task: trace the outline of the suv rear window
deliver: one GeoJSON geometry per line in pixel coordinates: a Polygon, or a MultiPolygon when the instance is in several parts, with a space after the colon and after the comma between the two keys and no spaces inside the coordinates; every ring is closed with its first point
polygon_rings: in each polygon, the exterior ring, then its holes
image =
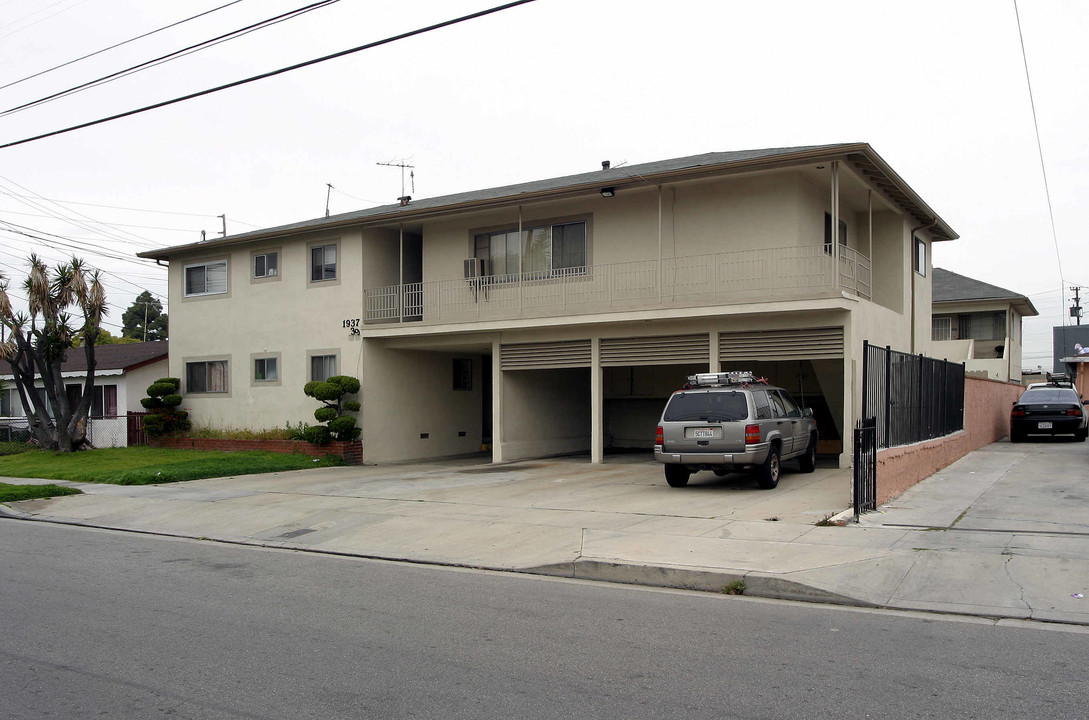
{"type": "Polygon", "coordinates": [[[699,392],[695,393],[678,393],[672,396],[664,412],[663,420],[668,422],[683,421],[697,421],[720,422],[745,420],[748,416],[748,409],[745,394],[740,392],[699,392]]]}

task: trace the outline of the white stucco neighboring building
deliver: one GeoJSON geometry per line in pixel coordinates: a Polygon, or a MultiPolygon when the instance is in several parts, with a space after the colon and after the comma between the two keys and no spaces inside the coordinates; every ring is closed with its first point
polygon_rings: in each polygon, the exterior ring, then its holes
{"type": "Polygon", "coordinates": [[[301,392],[305,382],[340,373],[359,377],[365,462],[384,462],[465,454],[489,447],[495,462],[587,450],[595,463],[611,448],[650,448],[663,402],[691,373],[748,368],[783,386],[815,409],[824,451],[849,462],[850,429],[860,413],[862,341],[910,352],[929,352],[931,344],[931,244],[958,237],[867,143],[706,154],[586,173],[379,207],[139,254],[170,263],[171,375],[182,378],[184,403],[195,423],[257,428],[309,421],[317,404],[301,392]]]}

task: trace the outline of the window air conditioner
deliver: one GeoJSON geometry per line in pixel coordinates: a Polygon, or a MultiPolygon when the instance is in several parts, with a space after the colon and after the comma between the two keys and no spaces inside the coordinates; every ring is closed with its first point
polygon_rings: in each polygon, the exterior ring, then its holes
{"type": "Polygon", "coordinates": [[[485,277],[489,271],[489,261],[479,258],[469,258],[464,261],[464,277],[467,279],[485,277]]]}

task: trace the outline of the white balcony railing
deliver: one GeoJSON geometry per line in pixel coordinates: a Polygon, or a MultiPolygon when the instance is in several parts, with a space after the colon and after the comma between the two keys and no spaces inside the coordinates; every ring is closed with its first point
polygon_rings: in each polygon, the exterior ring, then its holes
{"type": "Polygon", "coordinates": [[[370,288],[365,290],[365,323],[418,322],[429,324],[479,320],[492,320],[684,306],[827,297],[845,290],[868,300],[871,296],[871,261],[850,248],[840,248],[838,273],[822,245],[724,252],[716,254],[599,265],[540,272],[457,279],[370,288]]]}

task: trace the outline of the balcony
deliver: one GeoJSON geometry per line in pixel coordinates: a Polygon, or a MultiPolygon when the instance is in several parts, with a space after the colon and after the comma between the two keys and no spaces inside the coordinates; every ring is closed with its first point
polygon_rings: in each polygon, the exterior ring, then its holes
{"type": "Polygon", "coordinates": [[[686,257],[598,265],[549,271],[385,286],[365,289],[365,324],[408,322],[431,324],[529,318],[673,307],[688,307],[834,297],[844,290],[865,299],[871,298],[871,269],[869,259],[850,248],[841,247],[836,271],[834,258],[825,252],[823,245],[737,251],[686,257]]]}

